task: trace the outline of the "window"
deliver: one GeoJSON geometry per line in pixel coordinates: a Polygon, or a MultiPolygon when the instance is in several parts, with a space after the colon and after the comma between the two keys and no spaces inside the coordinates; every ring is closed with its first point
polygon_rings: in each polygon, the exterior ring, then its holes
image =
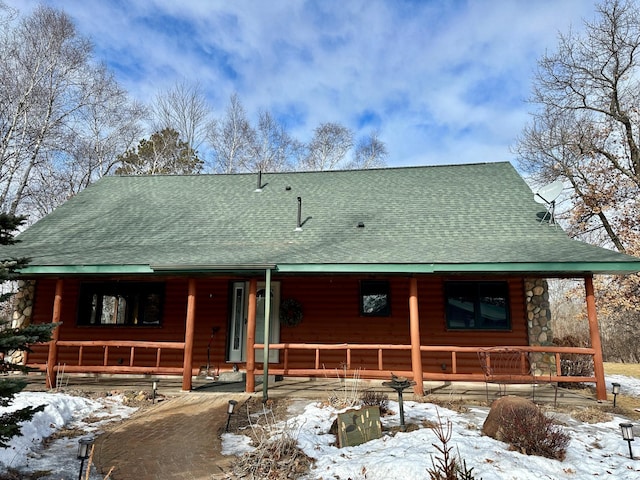
{"type": "Polygon", "coordinates": [[[386,281],[381,281],[363,280],[360,284],[360,314],[367,316],[389,316],[391,312],[389,283],[386,281]]]}
{"type": "Polygon", "coordinates": [[[136,326],[157,326],[161,323],[164,294],[164,283],[106,282],[104,283],[86,283],[81,286],[78,319],[78,325],[113,325],[136,326]]]}
{"type": "Polygon", "coordinates": [[[501,330],[510,330],[510,321],[508,287],[508,282],[445,282],[446,316],[447,328],[454,329],[501,330]]]}

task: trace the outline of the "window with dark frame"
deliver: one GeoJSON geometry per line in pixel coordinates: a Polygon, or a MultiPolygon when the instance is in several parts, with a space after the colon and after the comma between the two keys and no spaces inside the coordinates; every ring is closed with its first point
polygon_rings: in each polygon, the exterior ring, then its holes
{"type": "Polygon", "coordinates": [[[366,316],[389,316],[391,312],[390,289],[388,281],[380,280],[362,280],[360,283],[360,314],[366,316]]]}
{"type": "Polygon", "coordinates": [[[507,281],[493,282],[452,281],[445,284],[446,320],[447,328],[455,330],[510,330],[509,290],[507,281]]]}
{"type": "Polygon", "coordinates": [[[158,282],[97,282],[81,284],[77,325],[96,326],[159,326],[161,322],[165,288],[164,283],[158,282]]]}

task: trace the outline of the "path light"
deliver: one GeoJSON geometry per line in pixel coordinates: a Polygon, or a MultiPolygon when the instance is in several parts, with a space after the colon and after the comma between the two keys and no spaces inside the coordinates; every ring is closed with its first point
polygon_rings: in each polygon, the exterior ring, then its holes
{"type": "Polygon", "coordinates": [[[402,431],[406,430],[404,415],[403,398],[403,390],[412,386],[416,383],[403,377],[398,377],[392,374],[392,380],[387,382],[383,382],[382,385],[391,388],[397,392],[398,396],[399,411],[400,421],[400,427],[402,431]]]}
{"type": "Polygon", "coordinates": [[[152,383],[152,404],[156,403],[155,402],[156,397],[157,393],[159,379],[154,379],[152,383]]]}
{"type": "Polygon", "coordinates": [[[234,413],[235,406],[236,406],[238,402],[234,400],[229,400],[228,405],[227,414],[228,412],[228,417],[225,430],[227,433],[229,430],[229,426],[231,417],[234,413]]]}
{"type": "Polygon", "coordinates": [[[615,409],[616,405],[616,402],[617,396],[620,392],[620,385],[621,384],[613,382],[615,383],[612,383],[612,392],[614,396],[613,406],[615,409]]]}
{"type": "Polygon", "coordinates": [[[633,459],[632,449],[631,447],[631,443],[634,439],[633,424],[629,423],[622,423],[618,426],[620,426],[622,433],[623,439],[628,442],[629,448],[629,453],[630,459],[633,459]]]}
{"type": "Polygon", "coordinates": [[[79,439],[78,444],[77,458],[81,460],[79,473],[78,480],[81,480],[83,471],[84,464],[85,460],[89,458],[92,446],[94,442],[94,437],[83,437],[79,439]]]}

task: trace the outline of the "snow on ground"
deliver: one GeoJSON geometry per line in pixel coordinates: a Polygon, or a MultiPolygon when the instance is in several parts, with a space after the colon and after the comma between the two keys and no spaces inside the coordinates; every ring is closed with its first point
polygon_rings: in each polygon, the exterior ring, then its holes
{"type": "Polygon", "coordinates": [[[620,384],[620,394],[640,398],[640,379],[630,377],[621,375],[607,375],[605,378],[606,387],[609,392],[612,390],[612,383],[616,382],[620,384]]]}
{"type": "MultiPolygon", "coordinates": [[[[628,420],[617,416],[609,422],[590,425],[576,421],[567,415],[557,414],[557,418],[572,438],[564,462],[539,457],[523,455],[508,449],[506,444],[481,435],[481,428],[489,408],[472,408],[466,413],[458,413],[426,403],[407,402],[405,406],[406,423],[438,422],[438,415],[445,421],[449,418],[453,428],[451,444],[479,479],[490,480],[496,479],[539,480],[564,478],[575,479],[598,477],[622,479],[640,479],[640,442],[633,442],[635,460],[628,459],[628,444],[622,440],[619,424],[628,420]]],[[[304,411],[290,419],[290,428],[297,433],[298,443],[307,455],[315,459],[315,467],[308,479],[365,479],[370,480],[394,478],[412,479],[427,478],[427,470],[437,453],[433,445],[437,441],[432,429],[426,427],[412,432],[387,435],[359,446],[342,448],[334,447],[335,437],[327,433],[338,411],[318,404],[305,404],[304,411]]],[[[91,435],[99,432],[105,422],[121,420],[136,410],[122,405],[122,397],[114,396],[94,400],[60,393],[40,393],[24,392],[17,395],[12,407],[46,404],[46,408],[23,426],[23,435],[12,440],[8,449],[0,449],[0,469],[8,467],[21,468],[25,471],[50,470],[52,475],[41,478],[53,480],[77,478],[79,462],[76,458],[77,438],[55,440],[44,449],[41,441],[62,428],[77,428],[91,435]]],[[[223,434],[223,454],[239,454],[250,449],[248,436],[223,434]]],[[[623,395],[640,396],[640,379],[621,376],[607,376],[608,391],[612,382],[620,382],[623,395]]],[[[384,428],[399,425],[398,414],[382,418],[384,428]]],[[[397,402],[390,401],[390,408],[397,412],[397,402]]],[[[91,480],[102,479],[97,473],[92,473],[91,480]]]]}
{"type": "MultiPolygon", "coordinates": [[[[571,438],[565,461],[525,455],[509,450],[506,444],[482,435],[481,430],[489,408],[472,408],[466,413],[459,413],[427,403],[405,402],[404,407],[406,423],[438,422],[438,416],[445,422],[450,419],[452,426],[451,446],[473,471],[474,476],[486,480],[498,479],[531,480],[567,478],[579,479],[604,476],[620,479],[640,479],[640,449],[636,445],[635,460],[628,459],[628,443],[622,440],[619,424],[629,420],[615,416],[611,422],[588,424],[577,421],[565,414],[556,414],[557,419],[571,438]]],[[[289,420],[289,431],[297,431],[298,444],[307,455],[315,460],[315,467],[307,479],[350,479],[385,480],[391,478],[413,479],[428,478],[427,470],[432,466],[432,459],[439,455],[434,446],[439,443],[432,429],[425,427],[409,433],[400,432],[353,447],[337,448],[335,436],[327,432],[340,411],[320,404],[306,405],[304,412],[289,420]]],[[[226,453],[240,454],[247,449],[246,437],[226,433],[223,437],[223,448],[226,453]]],[[[640,396],[640,379],[620,376],[610,376],[608,382],[616,381],[624,385],[624,395],[640,396]]],[[[383,429],[399,425],[399,418],[397,414],[382,418],[383,429]]],[[[399,411],[397,402],[389,401],[390,410],[399,411]]]]}
{"type": "MultiPolygon", "coordinates": [[[[122,396],[109,396],[94,400],[87,398],[60,393],[22,392],[15,396],[13,403],[8,408],[0,408],[0,414],[28,406],[46,405],[44,410],[35,414],[32,420],[23,424],[20,436],[12,438],[8,448],[0,448],[0,472],[9,467],[29,472],[38,471],[51,471],[52,475],[41,478],[46,479],[77,478],[80,462],[76,459],[78,438],[62,438],[54,441],[44,450],[41,442],[62,428],[76,428],[86,435],[96,435],[105,423],[123,419],[132,414],[136,409],[122,405],[122,396]]],[[[90,478],[102,479],[96,474],[90,478]]]]}

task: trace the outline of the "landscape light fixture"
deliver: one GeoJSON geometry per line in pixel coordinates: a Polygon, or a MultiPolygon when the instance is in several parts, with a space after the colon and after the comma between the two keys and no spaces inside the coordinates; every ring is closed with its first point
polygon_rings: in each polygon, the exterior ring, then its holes
{"type": "Polygon", "coordinates": [[[620,384],[615,382],[613,382],[612,385],[612,392],[614,397],[613,404],[614,409],[616,406],[617,395],[620,393],[620,384]]]}
{"type": "Polygon", "coordinates": [[[156,403],[155,402],[156,397],[157,393],[159,379],[154,379],[152,382],[152,404],[156,403]]]}
{"type": "Polygon", "coordinates": [[[229,426],[231,417],[234,413],[235,406],[236,406],[238,402],[234,400],[229,400],[227,409],[228,417],[225,430],[227,433],[229,430],[229,426]]]}
{"type": "Polygon", "coordinates": [[[629,423],[621,423],[619,425],[621,429],[622,433],[623,439],[628,442],[629,450],[629,458],[633,460],[633,455],[631,446],[631,442],[634,441],[633,424],[629,423]]]}
{"type": "Polygon", "coordinates": [[[91,448],[94,442],[94,437],[83,437],[79,439],[78,444],[77,458],[81,461],[79,473],[78,480],[81,480],[83,471],[84,465],[85,460],[89,458],[91,452],[91,448]]]}

